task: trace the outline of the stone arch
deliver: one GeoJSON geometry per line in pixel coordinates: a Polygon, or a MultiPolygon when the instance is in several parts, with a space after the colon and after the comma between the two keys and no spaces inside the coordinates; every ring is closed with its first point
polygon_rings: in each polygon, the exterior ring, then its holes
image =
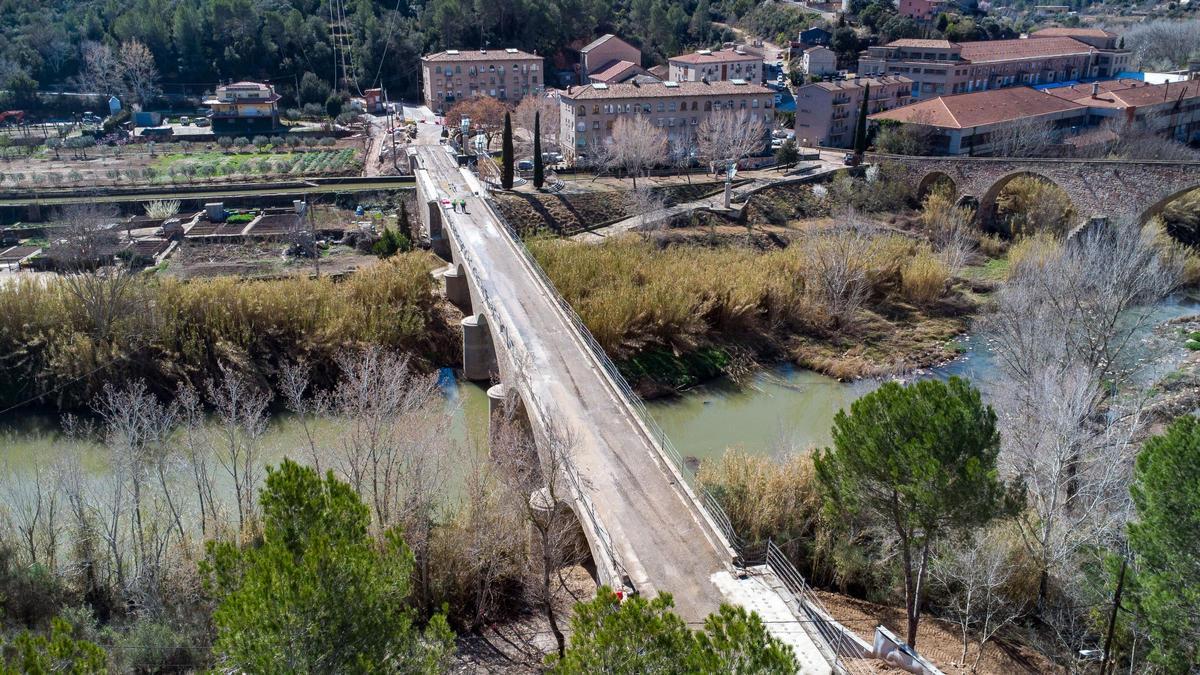
{"type": "Polygon", "coordinates": [[[927,173],[920,181],[917,188],[917,200],[922,201],[936,186],[949,184],[953,196],[957,197],[959,193],[959,188],[956,181],[948,174],[942,171],[934,171],[927,173]]]}
{"type": "Polygon", "coordinates": [[[1024,177],[1037,179],[1053,185],[1064,192],[1071,202],[1073,212],[1071,220],[1067,225],[1066,231],[1070,232],[1083,220],[1079,207],[1071,193],[1058,182],[1042,173],[1025,170],[1016,170],[1006,174],[994,181],[978,200],[977,218],[981,226],[987,231],[995,231],[998,225],[997,220],[997,199],[1006,186],[1015,179],[1024,177]]]}
{"type": "Polygon", "coordinates": [[[1196,190],[1200,190],[1200,181],[1187,187],[1175,191],[1168,195],[1163,197],[1142,210],[1138,218],[1138,222],[1144,224],[1154,217],[1158,215],[1165,209],[1167,205],[1186,194],[1196,190]]]}

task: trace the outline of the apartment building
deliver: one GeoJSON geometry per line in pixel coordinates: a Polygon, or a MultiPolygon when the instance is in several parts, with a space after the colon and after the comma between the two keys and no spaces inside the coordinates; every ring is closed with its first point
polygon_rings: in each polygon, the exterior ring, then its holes
{"type": "Polygon", "coordinates": [[[851,80],[813,83],[796,88],[795,138],[798,145],[809,146],[850,147],[853,137],[864,94],[869,86],[868,114],[899,107],[910,103],[913,81],[906,77],[881,76],[872,78],[858,78],[851,80]]]}
{"type": "Polygon", "coordinates": [[[955,43],[945,40],[905,39],[869,48],[859,57],[859,75],[896,75],[910,78],[913,84],[912,97],[918,99],[1014,86],[1061,82],[1097,77],[1102,54],[1110,58],[1108,69],[1115,66],[1114,58],[1127,53],[1122,50],[1100,50],[1071,37],[1047,36],[1036,38],[955,43]]]}
{"type": "Polygon", "coordinates": [[[832,50],[821,46],[815,46],[804,50],[801,59],[800,68],[802,72],[811,76],[823,76],[837,73],[836,55],[832,50]]]}
{"type": "Polygon", "coordinates": [[[1068,37],[1096,48],[1094,63],[1094,78],[1115,78],[1130,67],[1132,53],[1120,47],[1120,36],[1113,32],[1097,28],[1077,28],[1053,27],[1039,30],[1029,34],[1030,39],[1039,39],[1059,37],[1068,37]]]}
{"type": "Polygon", "coordinates": [[[718,50],[702,50],[689,54],[669,58],[669,80],[679,82],[707,80],[711,82],[725,80],[741,79],[753,83],[762,83],[763,64],[761,55],[751,53],[739,46],[718,50]]]}
{"type": "Polygon", "coordinates": [[[1116,133],[1127,125],[1151,131],[1184,143],[1200,140],[1200,81],[1155,84],[1124,79],[1038,90],[1026,86],[937,97],[869,116],[874,123],[888,121],[930,127],[932,149],[936,154],[985,156],[996,153],[995,139],[1031,133],[1039,127],[1048,129],[1053,142],[1103,124],[1111,125],[1116,133]]]}
{"type": "Polygon", "coordinates": [[[593,74],[609,70],[618,64],[626,63],[640,67],[641,59],[640,49],[612,34],[606,34],[579,48],[578,68],[580,84],[590,82],[593,74]]]}
{"type": "Polygon", "coordinates": [[[423,56],[421,60],[422,88],[425,105],[435,112],[445,112],[457,101],[474,96],[485,95],[513,104],[527,95],[541,93],[545,87],[542,57],[510,48],[497,50],[448,50],[423,56]]]}
{"type": "Polygon", "coordinates": [[[946,6],[947,0],[899,0],[898,13],[922,24],[929,24],[933,22],[946,6]]]}
{"type": "Polygon", "coordinates": [[[202,103],[211,110],[210,117],[213,132],[220,134],[245,134],[268,133],[280,130],[278,107],[279,96],[271,85],[257,82],[238,82],[216,87],[214,95],[202,103]]]}
{"type": "Polygon", "coordinates": [[[744,111],[755,119],[761,119],[769,130],[774,122],[774,92],[768,88],[742,80],[704,81],[604,84],[594,84],[570,88],[560,95],[560,145],[568,161],[577,161],[585,158],[593,148],[610,140],[617,119],[630,115],[645,115],[657,126],[663,129],[672,145],[687,147],[693,142],[695,132],[701,123],[715,112],[725,110],[744,111]]]}

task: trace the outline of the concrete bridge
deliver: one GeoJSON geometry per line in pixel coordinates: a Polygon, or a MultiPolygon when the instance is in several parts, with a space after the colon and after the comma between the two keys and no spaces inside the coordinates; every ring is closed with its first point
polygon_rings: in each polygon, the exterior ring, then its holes
{"type": "Polygon", "coordinates": [[[1059,186],[1070,197],[1080,222],[1099,217],[1144,221],[1156,215],[1172,200],[1193,189],[1200,188],[1200,162],[1017,158],[916,157],[868,153],[867,162],[898,168],[922,197],[938,181],[951,181],[961,202],[977,205],[979,216],[985,224],[994,220],[997,197],[1008,182],[1020,176],[1041,177],[1059,186]]]}
{"type": "Polygon", "coordinates": [[[444,275],[448,299],[463,309],[463,372],[468,379],[499,382],[488,394],[499,399],[502,387],[516,391],[541,451],[550,427],[564,431],[570,439],[571,505],[588,540],[599,582],[648,596],[670,591],[682,618],[699,623],[726,601],[760,612],[776,634],[793,646],[804,672],[830,673],[837,658],[824,637],[803,617],[802,589],[789,591],[777,576],[747,575],[739,565],[731,528],[722,510],[708,497],[611,363],[547,279],[522,244],[486,201],[486,188],[441,145],[418,145],[411,156],[415,169],[420,217],[437,252],[451,262],[444,275]],[[444,206],[443,199],[466,199],[466,213],[444,206]]]}

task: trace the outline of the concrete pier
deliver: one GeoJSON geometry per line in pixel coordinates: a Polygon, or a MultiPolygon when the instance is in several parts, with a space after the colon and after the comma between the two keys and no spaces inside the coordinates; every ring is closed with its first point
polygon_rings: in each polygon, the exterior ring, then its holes
{"type": "Polygon", "coordinates": [[[495,351],[486,317],[482,314],[475,314],[462,319],[461,324],[463,331],[463,374],[466,379],[472,381],[482,381],[492,379],[498,375],[498,370],[495,351]]]}
{"type": "Polygon", "coordinates": [[[465,314],[471,313],[472,307],[468,282],[465,270],[460,264],[452,263],[443,275],[446,296],[448,300],[465,314]]]}

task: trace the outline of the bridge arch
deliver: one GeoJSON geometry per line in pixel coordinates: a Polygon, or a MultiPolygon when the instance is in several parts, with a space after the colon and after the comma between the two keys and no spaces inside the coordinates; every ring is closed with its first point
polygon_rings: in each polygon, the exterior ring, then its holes
{"type": "Polygon", "coordinates": [[[944,186],[948,187],[952,196],[956,198],[959,194],[959,188],[956,181],[948,174],[942,171],[931,171],[924,176],[920,181],[917,188],[917,198],[918,202],[924,201],[925,197],[934,190],[944,186]]]}
{"type": "MultiPolygon", "coordinates": [[[[1067,216],[1067,221],[1063,225],[1063,230],[1060,234],[1065,235],[1077,226],[1082,220],[1079,208],[1070,192],[1053,179],[1039,172],[1024,170],[1020,170],[1007,173],[996,180],[988,187],[978,199],[978,205],[977,216],[982,227],[986,230],[995,232],[1000,230],[1001,224],[998,219],[998,200],[1005,189],[1015,180],[1022,178],[1030,178],[1052,186],[1061,193],[1070,204],[1070,211],[1067,216]]],[[[1013,232],[1006,233],[1011,237],[1013,232]]]]}
{"type": "Polygon", "coordinates": [[[1200,191],[1200,181],[1190,186],[1175,191],[1161,198],[1144,209],[1139,216],[1138,222],[1143,224],[1162,213],[1169,204],[1189,193],[1195,191],[1200,191]]]}

